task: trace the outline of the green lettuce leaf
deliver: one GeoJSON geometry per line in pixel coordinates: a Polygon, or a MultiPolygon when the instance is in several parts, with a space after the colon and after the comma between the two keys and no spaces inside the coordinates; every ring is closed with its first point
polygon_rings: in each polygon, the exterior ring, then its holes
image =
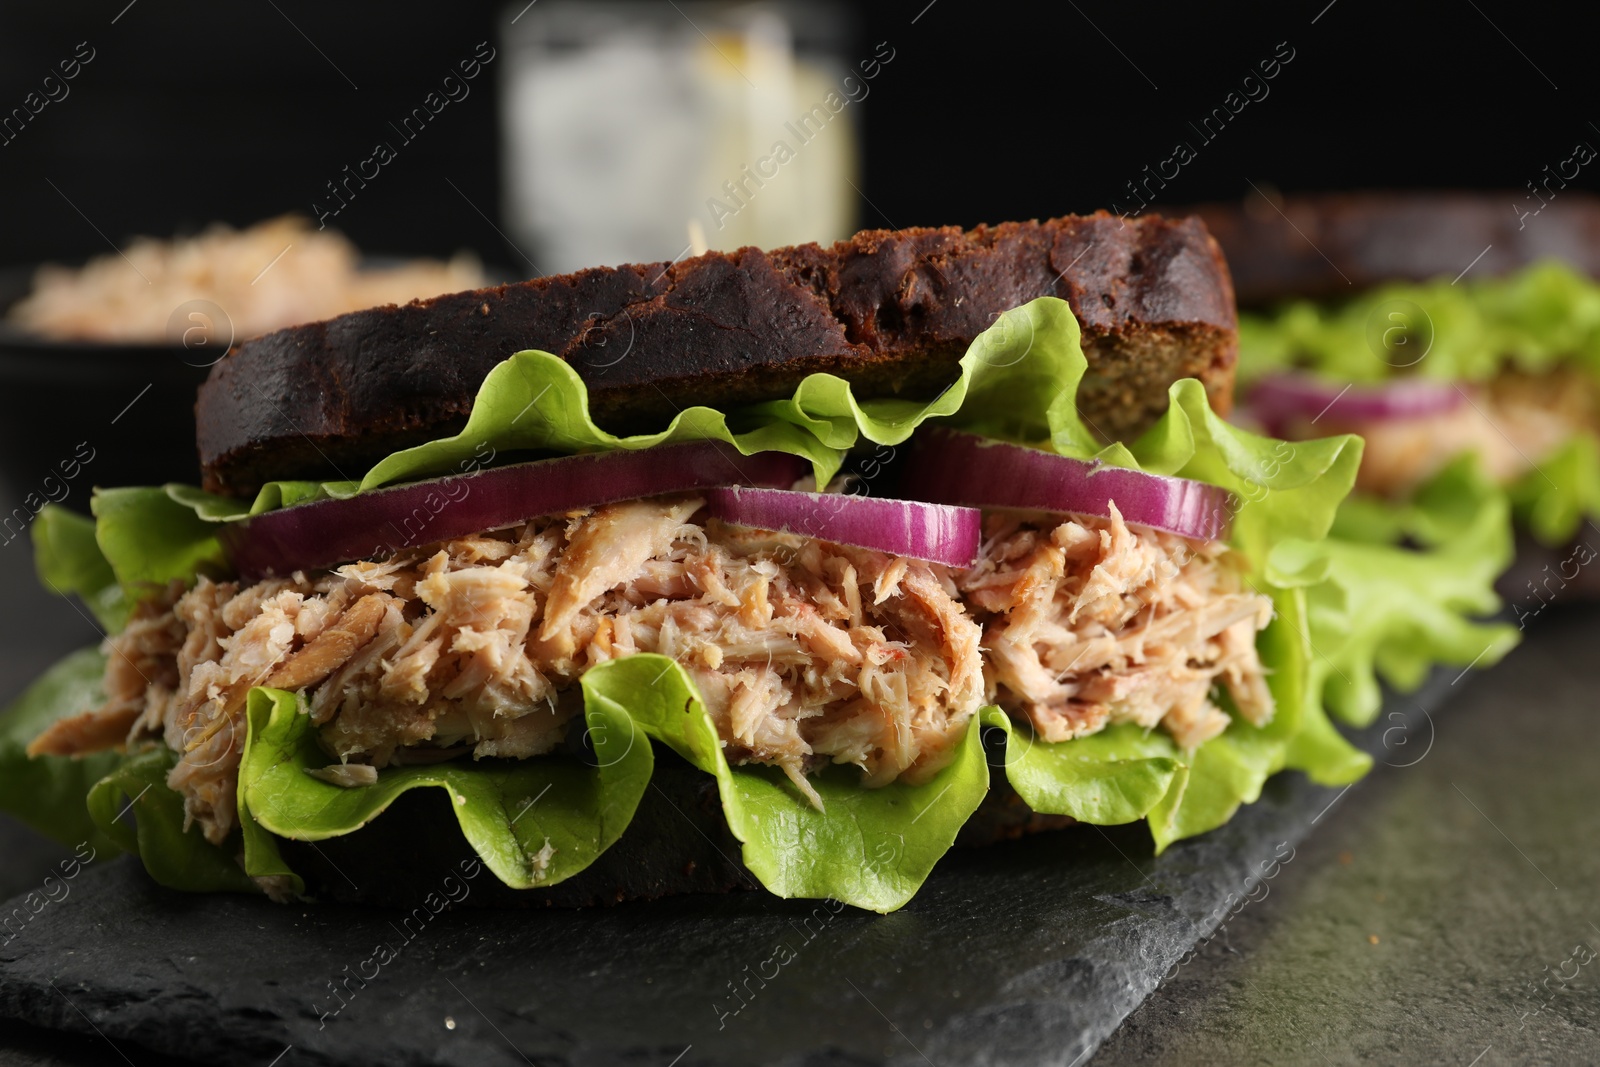
{"type": "Polygon", "coordinates": [[[399,795],[411,789],[430,786],[445,790],[465,837],[488,867],[506,884],[518,889],[555,884],[583,870],[623,833],[650,779],[654,761],[650,746],[626,714],[590,703],[585,712],[598,766],[590,769],[576,760],[555,756],[483,763],[446,762],[434,765],[384,768],[373,785],[341,788],[306,773],[331,763],[318,744],[310,717],[299,709],[295,694],[257,687],[248,696],[248,734],[240,771],[241,805],[265,831],[287,839],[315,841],[350,833],[380,815],[399,795]]]}
{"type": "Polygon", "coordinates": [[[846,450],[863,438],[878,444],[895,445],[904,442],[917,427],[936,417],[968,431],[1020,443],[1034,443],[1058,434],[1079,446],[1093,448],[1094,439],[1083,426],[1076,411],[1076,389],[1085,369],[1078,324],[1065,301],[1044,297],[1008,312],[977,337],[961,359],[959,378],[932,402],[877,398],[857,401],[848,382],[832,374],[813,374],[805,379],[790,400],[761,405],[756,410],[805,428],[828,446],[846,450]]]}
{"type": "Polygon", "coordinates": [[[48,504],[40,511],[31,529],[36,571],[43,583],[58,595],[76,594],[106,630],[117,633],[123,627],[133,604],[124,594],[110,565],[98,547],[95,521],[55,504],[48,504]]]}
{"type": "Polygon", "coordinates": [[[257,892],[257,885],[228,851],[208,843],[197,827],[186,830],[182,798],[165,783],[178,757],[162,745],[125,759],[88,792],[88,808],[98,829],[124,851],[137,854],[151,877],[164,887],[193,892],[257,892]],[[132,813],[134,825],[131,829],[124,818],[132,813]]]}
{"type": "Polygon", "coordinates": [[[1191,762],[1159,805],[1149,815],[1149,824],[1158,854],[1172,843],[1216,828],[1227,822],[1242,804],[1255,803],[1267,778],[1285,766],[1288,748],[1279,740],[1263,736],[1258,732],[1239,729],[1236,724],[1221,736],[1197,748],[1190,758],[1191,762]]]}
{"type": "Polygon", "coordinates": [[[206,492],[197,488],[172,482],[162,488],[172,501],[192,509],[199,518],[211,523],[231,522],[269,511],[328,498],[345,499],[361,491],[361,483],[354,481],[275,481],[266,484],[250,502],[206,492]]]}
{"type": "Polygon", "coordinates": [[[1536,469],[1524,475],[1508,488],[1514,514],[1540,543],[1554,548],[1569,544],[1585,524],[1594,532],[1592,516],[1600,516],[1600,439],[1590,432],[1575,435],[1553,454],[1542,459],[1536,469]]]}
{"type": "Polygon", "coordinates": [[[640,654],[596,665],[580,678],[587,708],[601,708],[636,722],[647,735],[665,744],[699,769],[715,776],[728,826],[742,843],[742,861],[771,892],[783,897],[830,898],[877,912],[894,911],[910,899],[984,797],[989,785],[976,715],[949,764],[929,780],[913,786],[900,780],[880,788],[862,788],[858,769],[837,766],[809,779],[825,804],[822,812],[813,807],[777,768],[752,765],[733,767],[727,762],[716,729],[691,678],[672,658],[640,654]]]}
{"type": "Polygon", "coordinates": [[[1293,581],[1290,575],[1314,573],[1322,579],[1307,589],[1312,685],[1335,715],[1354,726],[1367,725],[1377,717],[1382,699],[1378,676],[1403,693],[1419,687],[1435,664],[1490,666],[1518,643],[1518,629],[1508,624],[1474,622],[1473,617],[1491,613],[1501,606],[1492,584],[1514,554],[1506,497],[1486,477],[1471,454],[1454,461],[1404,505],[1391,505],[1394,528],[1427,548],[1331,538],[1318,542],[1284,542],[1274,552],[1270,563],[1281,581],[1293,581]]]}
{"type": "Polygon", "coordinates": [[[90,505],[96,517],[96,541],[120,584],[135,600],[152,586],[163,586],[174,580],[189,582],[200,572],[221,573],[226,565],[216,534],[217,527],[161,488],[129,487],[96,490],[90,505]]]}
{"type": "MultiPolygon", "coordinates": [[[[1422,485],[1408,498],[1396,500],[1354,493],[1340,507],[1329,536],[1342,541],[1389,545],[1402,542],[1431,549],[1453,545],[1462,553],[1474,548],[1484,556],[1485,566],[1474,571],[1492,581],[1494,574],[1508,565],[1514,553],[1514,534],[1509,519],[1511,503],[1504,489],[1493,482],[1475,452],[1458,456],[1422,485]]],[[[1484,587],[1477,596],[1494,609],[1492,591],[1484,587]]]]}
{"type": "Polygon", "coordinates": [[[428,475],[472,470],[486,462],[483,451],[486,445],[494,451],[529,450],[567,454],[621,449],[638,450],[663,444],[705,440],[725,442],[746,455],[761,451],[783,451],[812,461],[818,485],[825,485],[838,470],[842,454],[786,422],[765,419],[750,411],[727,415],[710,407],[694,406],[680,411],[664,431],[620,438],[599,428],[590,417],[586,387],[576,372],[564,360],[543,351],[522,351],[496,367],[480,388],[467,424],[460,434],[398,452],[381,461],[362,479],[360,489],[367,490],[428,475]],[[731,424],[743,427],[737,433],[731,424]]]}
{"type": "Polygon", "coordinates": [[[90,787],[120,763],[122,756],[108,751],[81,758],[44,756],[31,760],[26,753],[27,744],[55,722],[98,707],[105,702],[101,685],[106,659],[97,648],[76,651],[55,663],[0,713],[0,808],[69,848],[86,842],[99,854],[111,847],[111,840],[98,830],[84,803],[90,787]]]}
{"type": "Polygon", "coordinates": [[[242,784],[239,799],[239,812],[241,843],[241,859],[245,873],[259,888],[276,881],[270,892],[276,898],[288,897],[302,898],[306,892],[303,879],[291,869],[282,856],[278,838],[261,826],[243,803],[242,784]]]}
{"type": "Polygon", "coordinates": [[[1600,284],[1560,262],[1542,262],[1506,277],[1391,284],[1373,289],[1349,301],[1329,304],[1298,300],[1267,314],[1245,313],[1240,316],[1239,376],[1243,383],[1285,367],[1303,367],[1340,382],[1379,382],[1398,374],[1414,374],[1440,381],[1485,381],[1509,367],[1536,375],[1569,359],[1593,373],[1600,373],[1600,284]]]}
{"type": "Polygon", "coordinates": [[[1115,724],[1091,736],[1060,743],[1043,742],[998,707],[990,706],[982,710],[982,727],[1002,731],[1005,741],[1004,767],[1011,785],[1033,811],[1067,815],[1079,821],[1099,825],[1119,825],[1142,819],[1166,797],[1188,766],[1168,734],[1143,729],[1132,723],[1115,724]]]}

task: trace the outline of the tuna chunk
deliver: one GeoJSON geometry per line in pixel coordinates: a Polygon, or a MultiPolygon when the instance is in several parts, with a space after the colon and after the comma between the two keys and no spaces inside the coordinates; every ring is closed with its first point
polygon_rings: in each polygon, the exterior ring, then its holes
{"type": "Polygon", "coordinates": [[[1187,750],[1225,730],[1231,718],[1210,699],[1218,684],[1227,691],[1239,714],[1257,725],[1270,720],[1274,707],[1256,651],[1255,636],[1272,618],[1271,600],[1248,587],[1227,547],[1126,525],[1114,509],[1112,519],[1078,518],[1052,525],[1053,519],[997,514],[986,517],[985,541],[979,563],[956,581],[984,627],[990,697],[1015,716],[1025,717],[1046,741],[1061,741],[1093,733],[1112,723],[1133,722],[1145,727],[1163,726],[1187,750]]]}

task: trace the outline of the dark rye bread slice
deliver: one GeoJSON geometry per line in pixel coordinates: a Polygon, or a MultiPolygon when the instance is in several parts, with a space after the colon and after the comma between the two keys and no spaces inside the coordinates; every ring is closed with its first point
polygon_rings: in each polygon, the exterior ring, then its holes
{"type": "Polygon", "coordinates": [[[1468,277],[1502,275],[1544,258],[1562,259],[1591,276],[1600,277],[1600,198],[1572,190],[1545,190],[1548,205],[1527,191],[1485,192],[1398,191],[1291,195],[1276,203],[1254,193],[1239,203],[1198,205],[1193,210],[1209,228],[1226,255],[1241,306],[1258,306],[1292,298],[1334,298],[1354,295],[1385,282],[1454,278],[1471,267],[1468,277]]]}
{"type": "MultiPolygon", "coordinates": [[[[464,898],[458,885],[451,885],[461,905],[484,907],[584,907],[694,893],[719,893],[762,888],[740,861],[740,847],[723,817],[715,781],[658,745],[655,773],[632,821],[617,842],[584,871],[550,888],[519,890],[507,887],[485,868],[471,880],[464,898]]],[[[445,893],[446,879],[473,869],[476,857],[460,831],[447,797],[440,790],[426,789],[404,793],[382,815],[354,833],[309,844],[285,840],[281,847],[292,869],[306,880],[308,894],[314,898],[408,909],[422,905],[429,893],[445,893]]],[[[980,846],[1073,824],[1071,818],[1034,814],[1008,784],[1003,770],[992,766],[990,792],[958,836],[957,846],[980,846]]],[[[871,858],[893,860],[891,838],[870,844],[871,858]]],[[[993,751],[992,763],[1003,763],[1003,751],[993,751]]]]}
{"type": "Polygon", "coordinates": [[[1089,366],[1079,407],[1104,437],[1127,437],[1146,427],[1165,407],[1167,384],[1184,376],[1201,378],[1219,411],[1229,409],[1237,341],[1233,290],[1220,252],[1198,220],[1125,219],[1105,214],[984,227],[865,231],[834,245],[711,253],[683,261],[596,269],[363,311],[246,340],[218,363],[198,394],[198,442],[207,490],[246,496],[267,479],[326,476],[359,477],[370,464],[395,449],[456,432],[463,426],[476,390],[492,367],[518,350],[543,349],[565,358],[586,382],[596,422],[617,434],[658,430],[682,407],[700,403],[727,408],[786,396],[808,374],[825,370],[848,378],[860,397],[931,397],[956,377],[958,357],[1001,312],[1044,294],[1066,298],[1082,325],[1089,366]]]}

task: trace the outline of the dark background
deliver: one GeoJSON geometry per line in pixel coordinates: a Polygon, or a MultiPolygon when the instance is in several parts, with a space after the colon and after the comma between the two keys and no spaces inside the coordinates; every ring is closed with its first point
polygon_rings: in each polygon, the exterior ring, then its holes
{"type": "MultiPolygon", "coordinates": [[[[1457,186],[1521,190],[1584,138],[1598,145],[1593,34],[1538,7],[1501,0],[1460,0],[1423,6],[1361,0],[1280,4],[1022,3],[986,0],[896,0],[860,6],[855,58],[885,39],[897,50],[864,103],[862,226],[960,224],[1055,215],[1107,206],[1185,137],[1200,153],[1163,191],[1156,207],[1249,194],[1249,183],[1286,190],[1372,186],[1457,186]],[[1214,142],[1203,145],[1189,128],[1286,40],[1296,57],[1214,142]]],[[[365,155],[376,131],[412,105],[481,40],[492,39],[504,4],[462,0],[443,5],[247,0],[227,5],[178,0],[98,0],[65,6],[7,2],[0,10],[0,113],[7,113],[83,40],[97,49],[94,61],[9,145],[0,146],[0,265],[75,258],[109,251],[106,241],[195,230],[215,218],[242,225],[289,209],[307,212],[326,180],[365,155]]],[[[502,238],[446,181],[494,216],[500,181],[494,96],[478,91],[412,145],[336,221],[368,252],[445,254],[468,246],[494,265],[516,262],[502,238]]],[[[1592,167],[1572,184],[1600,188],[1592,167]]]]}

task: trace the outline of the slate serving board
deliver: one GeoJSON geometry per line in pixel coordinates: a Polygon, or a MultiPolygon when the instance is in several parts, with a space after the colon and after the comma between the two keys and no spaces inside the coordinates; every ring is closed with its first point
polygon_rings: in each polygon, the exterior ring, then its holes
{"type": "Polygon", "coordinates": [[[1335,804],[1268,887],[1271,893],[1230,919],[1201,952],[1130,1014],[1084,1067],[1215,1064],[1242,1067],[1438,1064],[1456,1067],[1563,1067],[1600,1062],[1600,959],[1581,965],[1590,952],[1600,952],[1600,744],[1595,695],[1600,688],[1600,605],[1571,603],[1540,611],[1517,650],[1492,670],[1465,676],[1445,711],[1384,755],[1384,765],[1335,804]]]}
{"type": "MultiPolygon", "coordinates": [[[[64,900],[44,908],[0,949],[0,1018],[75,1031],[198,1061],[246,1064],[657,1064],[1080,1064],[1185,954],[1299,842],[1340,794],[1284,773],[1226,827],[1153,856],[1146,829],[1078,827],[948,856],[912,904],[884,917],[821,902],[781,901],[762,893],[680,898],[583,911],[497,912],[469,909],[422,915],[331,905],[280,907],[252,897],[179,895],[154,886],[131,858],[83,871],[64,900]]],[[[1450,689],[1443,675],[1360,739],[1384,760],[1450,689]]]]}

